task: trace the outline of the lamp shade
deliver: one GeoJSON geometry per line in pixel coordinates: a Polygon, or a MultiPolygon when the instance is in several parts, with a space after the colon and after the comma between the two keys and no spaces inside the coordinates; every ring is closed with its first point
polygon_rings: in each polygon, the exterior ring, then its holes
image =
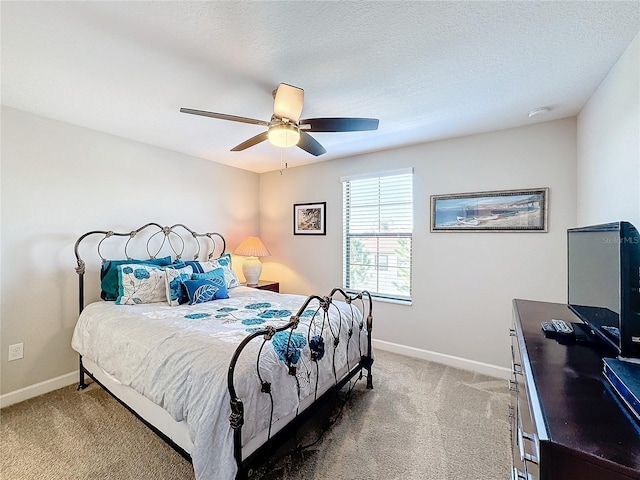
{"type": "Polygon", "coordinates": [[[244,261],[242,268],[248,286],[257,286],[262,270],[262,265],[258,257],[270,256],[270,253],[258,237],[246,237],[235,250],[233,254],[250,257],[244,261]]]}
{"type": "Polygon", "coordinates": [[[242,256],[258,257],[262,257],[269,256],[270,253],[263,243],[259,237],[247,237],[241,242],[235,250],[234,254],[242,256]]]}

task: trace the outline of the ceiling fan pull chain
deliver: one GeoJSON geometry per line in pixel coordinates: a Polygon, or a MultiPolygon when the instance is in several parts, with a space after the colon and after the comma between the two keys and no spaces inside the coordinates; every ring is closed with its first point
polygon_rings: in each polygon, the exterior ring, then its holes
{"type": "Polygon", "coordinates": [[[284,149],[281,149],[280,152],[280,168],[279,172],[282,177],[283,173],[283,170],[289,168],[288,167],[288,162],[284,162],[284,169],[283,168],[283,153],[284,149]]]}

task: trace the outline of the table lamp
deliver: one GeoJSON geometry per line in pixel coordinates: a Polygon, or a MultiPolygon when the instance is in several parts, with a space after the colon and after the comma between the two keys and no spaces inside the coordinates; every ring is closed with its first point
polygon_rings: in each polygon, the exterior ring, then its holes
{"type": "Polygon", "coordinates": [[[247,286],[257,286],[262,270],[262,265],[258,257],[270,256],[270,253],[258,237],[247,237],[237,247],[234,252],[235,255],[244,256],[248,257],[246,258],[242,266],[242,271],[247,282],[247,286]]]}

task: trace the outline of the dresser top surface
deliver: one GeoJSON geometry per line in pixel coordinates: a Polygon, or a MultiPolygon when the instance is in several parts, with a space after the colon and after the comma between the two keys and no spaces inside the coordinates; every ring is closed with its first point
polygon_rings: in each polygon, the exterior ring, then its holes
{"type": "Polygon", "coordinates": [[[527,358],[523,366],[528,379],[533,379],[545,425],[550,441],[588,455],[592,455],[640,471],[640,428],[614,395],[603,375],[603,357],[613,357],[615,353],[597,341],[589,342],[561,343],[555,339],[546,337],[541,329],[541,322],[556,318],[569,322],[582,323],[565,304],[520,300],[514,300],[516,328],[521,336],[518,341],[522,352],[527,358]]]}

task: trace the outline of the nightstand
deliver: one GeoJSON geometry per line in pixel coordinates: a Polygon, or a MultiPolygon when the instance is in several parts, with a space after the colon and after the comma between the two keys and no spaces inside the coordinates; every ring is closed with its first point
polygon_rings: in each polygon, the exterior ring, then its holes
{"type": "MultiPolygon", "coordinates": [[[[279,293],[279,282],[277,282],[266,280],[259,280],[258,285],[256,286],[252,286],[252,288],[256,288],[256,289],[272,291],[278,293],[279,293]]],[[[247,286],[245,281],[242,285],[247,286]]]]}

